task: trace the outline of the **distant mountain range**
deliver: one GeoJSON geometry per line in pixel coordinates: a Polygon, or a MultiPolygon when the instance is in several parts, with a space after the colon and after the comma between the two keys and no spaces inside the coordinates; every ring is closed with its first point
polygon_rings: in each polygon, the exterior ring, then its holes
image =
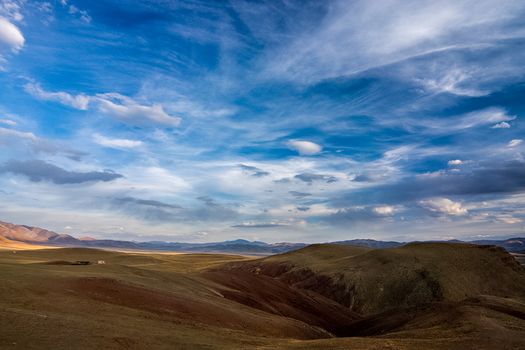
{"type": "MultiPolygon", "coordinates": [[[[76,238],[67,234],[59,234],[45,229],[23,225],[18,225],[0,221],[0,245],[8,246],[7,242],[20,242],[38,245],[69,247],[83,247],[166,251],[216,253],[236,253],[260,255],[266,255],[283,253],[299,249],[309,245],[305,243],[267,243],[259,241],[250,241],[242,239],[208,243],[183,243],[158,241],[140,242],[104,239],[82,238],[76,238]]],[[[482,245],[494,245],[502,247],[511,253],[525,253],[525,238],[511,238],[503,240],[480,240],[465,242],[482,245]]],[[[403,245],[408,242],[382,241],[367,239],[355,239],[349,240],[329,242],[335,244],[360,246],[374,248],[391,248],[403,245]]],[[[454,242],[462,242],[455,239],[454,242]]]]}
{"type": "Polygon", "coordinates": [[[240,239],[228,241],[209,243],[187,243],[156,241],[140,242],[104,239],[82,238],[76,238],[67,234],[60,234],[47,230],[41,228],[24,225],[18,225],[0,221],[0,235],[4,240],[21,242],[47,246],[80,247],[123,249],[148,250],[192,252],[234,253],[255,254],[264,255],[282,253],[302,248],[308,245],[303,243],[269,243],[240,239]]]}

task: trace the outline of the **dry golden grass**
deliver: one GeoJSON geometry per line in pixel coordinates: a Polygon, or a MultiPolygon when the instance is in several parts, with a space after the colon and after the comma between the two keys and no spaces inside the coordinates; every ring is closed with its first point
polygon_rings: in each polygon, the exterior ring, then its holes
{"type": "Polygon", "coordinates": [[[56,247],[54,247],[42,245],[36,245],[10,240],[4,237],[0,236],[0,250],[31,250],[48,249],[52,249],[56,247]]]}

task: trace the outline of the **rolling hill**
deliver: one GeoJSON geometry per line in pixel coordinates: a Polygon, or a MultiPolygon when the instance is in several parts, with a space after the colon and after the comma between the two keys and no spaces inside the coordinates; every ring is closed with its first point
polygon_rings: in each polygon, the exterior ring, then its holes
{"type": "Polygon", "coordinates": [[[415,243],[399,247],[384,249],[329,244],[313,245],[288,253],[261,258],[219,254],[128,253],[84,248],[68,248],[29,250],[0,250],[0,348],[31,349],[145,349],[350,349],[517,349],[525,347],[525,270],[505,251],[498,247],[447,243],[415,243]]]}
{"type": "Polygon", "coordinates": [[[445,243],[411,243],[398,248],[384,249],[372,249],[360,247],[335,245],[312,245],[297,251],[243,263],[233,263],[225,267],[230,274],[252,272],[271,277],[299,289],[311,290],[327,297],[361,314],[369,314],[381,312],[398,307],[408,307],[435,302],[448,301],[454,302],[485,294],[503,297],[525,297],[525,279],[524,268],[508,253],[500,247],[445,243]]]}

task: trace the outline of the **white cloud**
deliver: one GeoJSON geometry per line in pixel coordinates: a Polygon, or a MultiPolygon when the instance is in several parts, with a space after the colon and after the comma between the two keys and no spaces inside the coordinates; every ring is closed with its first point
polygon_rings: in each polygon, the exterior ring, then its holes
{"type": "Polygon", "coordinates": [[[23,132],[19,131],[0,127],[0,136],[5,137],[14,137],[31,140],[34,141],[38,140],[37,136],[30,132],[23,132]]]}
{"type": "Polygon", "coordinates": [[[33,83],[27,83],[24,87],[25,91],[34,97],[41,100],[52,101],[58,102],[65,105],[81,110],[87,110],[89,106],[90,101],[90,97],[84,94],[74,95],[64,92],[50,92],[43,90],[39,84],[33,83]]]}
{"type": "Polygon", "coordinates": [[[520,139],[514,139],[510,141],[507,145],[507,147],[513,148],[511,147],[516,147],[522,143],[524,141],[520,139]]]}
{"type": "Polygon", "coordinates": [[[292,140],[287,142],[288,147],[298,152],[302,155],[314,155],[319,153],[322,151],[322,147],[319,145],[315,143],[309,141],[297,140],[292,140]]]}
{"type": "Polygon", "coordinates": [[[142,141],[125,139],[115,139],[109,138],[99,134],[94,134],[93,138],[96,143],[106,147],[115,148],[135,148],[140,146],[143,144],[142,141]]]}
{"type": "Polygon", "coordinates": [[[172,116],[165,111],[161,105],[156,104],[149,106],[140,104],[130,98],[117,93],[108,93],[104,94],[98,94],[96,98],[98,102],[98,109],[103,112],[123,120],[133,122],[143,122],[148,120],[156,123],[174,127],[179,125],[181,121],[181,118],[172,116]]]}
{"type": "Polygon", "coordinates": [[[16,126],[17,124],[17,122],[9,119],[0,119],[0,124],[2,124],[10,126],[16,126]]]}
{"type": "Polygon", "coordinates": [[[46,91],[37,83],[29,82],[24,87],[27,92],[36,98],[41,100],[52,101],[81,110],[86,110],[90,109],[92,105],[101,112],[112,116],[126,122],[144,124],[149,121],[155,123],[174,127],[180,124],[181,118],[172,116],[167,113],[162,106],[158,104],[148,105],[139,104],[138,102],[126,96],[116,93],[112,93],[98,94],[94,96],[90,96],[83,94],[73,95],[64,91],[52,92],[46,91]]]}
{"type": "Polygon", "coordinates": [[[460,165],[464,163],[462,160],[456,159],[454,160],[449,160],[448,163],[449,166],[453,166],[460,165]]]}
{"type": "Polygon", "coordinates": [[[452,201],[452,200],[445,198],[434,198],[420,201],[419,204],[426,209],[432,212],[437,213],[455,216],[459,216],[467,214],[468,210],[461,205],[461,203],[452,201]]]}
{"type": "Polygon", "coordinates": [[[496,129],[507,129],[511,127],[512,126],[508,123],[504,121],[499,123],[498,123],[492,126],[491,128],[496,129]]]}
{"type": "Polygon", "coordinates": [[[373,210],[376,214],[384,216],[388,216],[394,214],[395,210],[395,207],[391,206],[381,206],[377,207],[374,207],[373,210]]]}
{"type": "Polygon", "coordinates": [[[22,33],[17,26],[13,24],[5,18],[0,17],[0,51],[1,53],[2,47],[6,47],[16,54],[20,50],[21,50],[25,43],[25,39],[22,33]]]}

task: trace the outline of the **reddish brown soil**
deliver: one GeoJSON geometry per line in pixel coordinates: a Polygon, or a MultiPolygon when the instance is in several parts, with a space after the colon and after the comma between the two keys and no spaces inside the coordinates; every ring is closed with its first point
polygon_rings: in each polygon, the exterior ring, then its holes
{"type": "Polygon", "coordinates": [[[109,278],[87,277],[85,278],[68,279],[60,282],[56,286],[65,290],[72,291],[82,297],[111,304],[152,313],[162,316],[170,317],[190,322],[194,322],[218,327],[242,330],[250,329],[259,333],[266,333],[273,336],[284,335],[302,339],[312,339],[328,337],[326,333],[320,330],[298,323],[296,325],[284,323],[278,328],[269,328],[265,329],[265,325],[261,325],[259,320],[249,318],[242,310],[234,309],[228,304],[221,303],[219,297],[209,300],[199,299],[194,296],[190,297],[164,291],[150,289],[143,286],[136,285],[109,278]]]}
{"type": "Polygon", "coordinates": [[[290,317],[304,322],[308,324],[318,326],[331,332],[353,323],[362,318],[345,306],[314,292],[295,288],[283,282],[264,275],[239,270],[234,273],[230,271],[216,271],[204,273],[204,277],[223,286],[220,291],[226,298],[260,310],[282,316],[290,317]]]}

